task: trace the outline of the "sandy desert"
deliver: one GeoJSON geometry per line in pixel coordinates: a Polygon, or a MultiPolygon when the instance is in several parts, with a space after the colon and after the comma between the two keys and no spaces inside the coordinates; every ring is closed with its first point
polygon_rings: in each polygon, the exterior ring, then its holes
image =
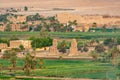
{"type": "MultiPolygon", "coordinates": [[[[0,8],[9,8],[13,7],[18,8],[22,7],[21,8],[25,6],[37,8],[46,9],[58,8],[62,8],[75,9],[74,11],[67,11],[69,12],[81,14],[103,14],[116,15],[120,15],[120,0],[0,0],[0,8]]],[[[52,12],[47,11],[45,12],[41,12],[44,14],[55,14],[59,12],[65,12],[63,11],[50,11],[52,12]]],[[[28,12],[31,14],[32,14],[32,12],[28,12]]],[[[37,13],[39,13],[38,11],[37,13]]]]}

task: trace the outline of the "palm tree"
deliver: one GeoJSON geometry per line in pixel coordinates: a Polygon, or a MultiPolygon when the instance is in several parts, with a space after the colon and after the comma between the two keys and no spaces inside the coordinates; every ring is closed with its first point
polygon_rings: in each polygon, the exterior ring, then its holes
{"type": "Polygon", "coordinates": [[[2,75],[2,64],[0,64],[0,71],[2,75]]]}
{"type": "Polygon", "coordinates": [[[12,69],[15,69],[17,60],[17,55],[15,51],[11,51],[13,52],[10,52],[10,58],[9,59],[12,65],[12,69]]]}
{"type": "Polygon", "coordinates": [[[39,59],[39,63],[40,69],[43,67],[44,63],[43,59],[39,59]]]}
{"type": "Polygon", "coordinates": [[[119,55],[120,51],[117,47],[113,47],[111,51],[112,62],[115,67],[117,64],[117,59],[119,55]]]}
{"type": "Polygon", "coordinates": [[[110,52],[105,52],[101,54],[100,55],[102,63],[103,62],[110,62],[110,58],[111,54],[110,52]]]}
{"type": "Polygon", "coordinates": [[[97,27],[97,23],[95,21],[92,25],[92,28],[96,28],[97,27]]]}
{"type": "Polygon", "coordinates": [[[25,55],[24,62],[24,70],[26,75],[30,75],[31,62],[31,57],[30,53],[28,53],[25,55]]]}
{"type": "Polygon", "coordinates": [[[47,38],[49,36],[48,32],[45,27],[42,27],[40,33],[40,37],[45,38],[47,38]]]}
{"type": "Polygon", "coordinates": [[[100,45],[95,46],[95,50],[99,53],[105,52],[105,49],[103,44],[98,44],[100,45]]]}
{"type": "Polygon", "coordinates": [[[13,69],[15,69],[17,60],[17,55],[15,50],[8,50],[10,51],[5,51],[4,55],[1,57],[4,59],[8,59],[11,63],[12,65],[10,70],[13,69]]]}
{"type": "Polygon", "coordinates": [[[94,45],[99,44],[99,41],[95,39],[91,39],[93,40],[90,40],[89,44],[91,45],[89,46],[96,46],[94,45]]]}
{"type": "Polygon", "coordinates": [[[90,55],[93,59],[93,61],[96,61],[99,55],[98,54],[95,50],[93,51],[92,52],[91,50],[90,55]]]}
{"type": "Polygon", "coordinates": [[[19,46],[19,47],[21,51],[25,50],[24,46],[22,45],[19,46]]]}
{"type": "Polygon", "coordinates": [[[76,26],[77,24],[77,20],[73,20],[75,21],[68,21],[68,25],[65,26],[66,32],[70,32],[73,31],[73,27],[71,26],[76,26]]]}
{"type": "Polygon", "coordinates": [[[63,41],[58,43],[57,47],[60,52],[65,53],[67,48],[68,49],[69,49],[71,44],[71,43],[64,40],[63,41]]]}
{"type": "Polygon", "coordinates": [[[72,21],[74,22],[70,21],[68,22],[69,24],[69,26],[76,25],[77,25],[77,20],[72,21]]]}
{"type": "Polygon", "coordinates": [[[10,58],[10,54],[9,51],[6,50],[2,56],[3,59],[9,59],[10,58]]]}
{"type": "Polygon", "coordinates": [[[24,61],[24,70],[26,75],[30,75],[30,71],[31,69],[35,69],[37,62],[36,57],[33,56],[29,53],[28,52],[25,56],[24,61]]]}
{"type": "Polygon", "coordinates": [[[26,5],[24,8],[24,11],[28,11],[28,7],[26,5]]]}

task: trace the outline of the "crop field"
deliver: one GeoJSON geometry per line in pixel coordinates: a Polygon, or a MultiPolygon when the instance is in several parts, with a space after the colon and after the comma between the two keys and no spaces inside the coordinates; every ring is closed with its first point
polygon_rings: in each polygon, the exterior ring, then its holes
{"type": "MultiPolygon", "coordinates": [[[[101,38],[112,38],[110,37],[116,38],[120,37],[120,32],[49,32],[49,35],[53,38],[71,38],[82,39],[86,39],[101,38]]],[[[9,38],[13,36],[14,35],[18,37],[19,38],[23,39],[27,39],[34,36],[35,37],[39,37],[40,36],[40,32],[0,32],[0,38],[9,38]]]]}
{"type": "MultiPolygon", "coordinates": [[[[104,63],[98,62],[94,62],[90,60],[56,60],[44,59],[44,65],[42,69],[41,70],[38,66],[36,69],[32,70],[31,69],[31,74],[29,75],[34,76],[38,76],[53,77],[70,78],[83,78],[100,79],[104,79],[108,78],[106,79],[116,80],[116,73],[117,75],[120,71],[119,69],[115,67],[110,63],[104,63]]],[[[7,60],[0,59],[0,64],[2,64],[3,68],[6,68],[10,66],[11,65],[9,61],[7,60]]],[[[25,74],[23,70],[16,70],[12,72],[16,75],[14,76],[24,76],[25,74]]],[[[1,77],[0,78],[4,78],[1,76],[6,76],[9,72],[9,70],[7,70],[3,69],[2,71],[1,69],[1,75],[0,73],[1,77]]],[[[18,59],[17,62],[17,67],[22,67],[24,64],[22,60],[23,59],[18,59]]]]}

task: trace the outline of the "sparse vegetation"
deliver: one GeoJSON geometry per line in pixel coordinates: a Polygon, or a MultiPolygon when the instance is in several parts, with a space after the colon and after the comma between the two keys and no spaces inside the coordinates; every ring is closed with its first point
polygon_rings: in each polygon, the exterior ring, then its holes
{"type": "Polygon", "coordinates": [[[28,7],[26,5],[24,8],[24,11],[28,11],[28,7]]]}

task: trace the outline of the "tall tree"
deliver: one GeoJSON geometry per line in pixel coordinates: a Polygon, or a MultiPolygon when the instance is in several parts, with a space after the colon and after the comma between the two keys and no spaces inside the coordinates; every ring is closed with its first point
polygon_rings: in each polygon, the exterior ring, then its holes
{"type": "Polygon", "coordinates": [[[48,31],[47,31],[45,27],[42,27],[40,32],[40,36],[41,38],[45,38],[49,37],[48,31]]]}
{"type": "Polygon", "coordinates": [[[111,52],[112,62],[115,67],[117,63],[117,61],[116,60],[119,55],[120,55],[120,51],[117,47],[113,47],[110,52],[111,52]]]}
{"type": "Polygon", "coordinates": [[[12,64],[12,69],[15,69],[17,60],[17,55],[15,51],[11,51],[10,54],[10,59],[9,59],[12,64]]]}
{"type": "Polygon", "coordinates": [[[25,50],[24,46],[22,45],[19,46],[19,47],[21,51],[25,50]]]}
{"type": "Polygon", "coordinates": [[[30,75],[31,68],[32,69],[36,68],[37,61],[35,57],[36,56],[33,56],[29,53],[28,52],[25,56],[24,61],[24,70],[26,75],[30,75]]]}
{"type": "Polygon", "coordinates": [[[52,45],[52,39],[48,37],[46,38],[34,38],[32,41],[32,47],[35,48],[47,47],[52,45]]]}
{"type": "Polygon", "coordinates": [[[69,49],[71,44],[71,43],[64,40],[63,41],[58,43],[57,47],[59,51],[60,52],[61,52],[65,53],[67,48],[68,49],[69,49]]]}
{"type": "Polygon", "coordinates": [[[5,31],[11,31],[11,26],[8,24],[5,29],[5,31]]]}
{"type": "Polygon", "coordinates": [[[117,40],[114,38],[115,39],[112,38],[108,38],[104,40],[104,45],[108,46],[110,48],[116,47],[118,44],[117,40]]]}
{"type": "Polygon", "coordinates": [[[28,7],[26,5],[24,8],[24,11],[28,11],[28,7]]]}
{"type": "Polygon", "coordinates": [[[105,51],[104,45],[100,44],[96,46],[95,45],[95,50],[99,53],[101,53],[105,51]]]}
{"type": "Polygon", "coordinates": [[[95,50],[93,51],[92,52],[91,50],[90,55],[93,59],[93,61],[96,61],[97,60],[99,55],[98,54],[95,50]]]}
{"type": "Polygon", "coordinates": [[[11,63],[12,64],[11,69],[15,69],[17,60],[17,55],[14,49],[11,50],[7,51],[9,50],[5,51],[5,52],[3,56],[1,57],[4,59],[8,59],[11,63]]]}

